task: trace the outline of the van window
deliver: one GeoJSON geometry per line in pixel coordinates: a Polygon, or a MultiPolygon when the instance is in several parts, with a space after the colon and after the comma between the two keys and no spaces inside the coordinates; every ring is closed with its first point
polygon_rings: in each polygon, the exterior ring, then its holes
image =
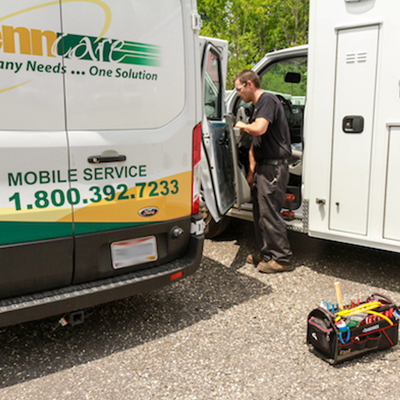
{"type": "Polygon", "coordinates": [[[221,119],[222,115],[221,114],[222,107],[220,106],[222,101],[221,84],[221,68],[219,60],[211,48],[206,61],[205,86],[205,107],[206,117],[212,120],[221,119]]]}
{"type": "Polygon", "coordinates": [[[266,91],[281,95],[288,99],[290,99],[293,104],[304,104],[305,102],[307,82],[307,57],[297,57],[295,58],[286,59],[275,63],[271,65],[264,71],[260,73],[261,77],[261,88],[266,91]],[[300,76],[300,82],[296,83],[286,81],[285,78],[289,72],[292,73],[298,73],[300,76]]]}
{"type": "MultiPolygon", "coordinates": [[[[304,110],[306,101],[307,81],[307,56],[295,57],[280,60],[268,65],[264,70],[258,73],[261,79],[261,87],[264,91],[277,95],[283,105],[288,122],[291,135],[292,144],[302,143],[304,116],[304,110]]],[[[235,116],[240,107],[244,107],[246,113],[249,117],[253,111],[253,107],[252,103],[244,103],[238,96],[234,109],[235,116]]]]}
{"type": "Polygon", "coordinates": [[[260,73],[261,81],[261,88],[265,91],[277,95],[283,105],[290,129],[292,143],[301,143],[302,139],[304,116],[304,109],[306,101],[307,79],[307,57],[297,57],[282,60],[272,64],[265,70],[260,73]]]}

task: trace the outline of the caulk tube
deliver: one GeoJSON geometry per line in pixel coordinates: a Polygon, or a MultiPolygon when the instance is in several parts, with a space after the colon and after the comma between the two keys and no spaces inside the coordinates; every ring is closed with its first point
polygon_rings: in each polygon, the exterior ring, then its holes
{"type": "Polygon", "coordinates": [[[362,321],[368,316],[368,313],[360,313],[358,314],[357,314],[347,317],[348,319],[347,325],[350,329],[351,328],[359,326],[362,321]]]}

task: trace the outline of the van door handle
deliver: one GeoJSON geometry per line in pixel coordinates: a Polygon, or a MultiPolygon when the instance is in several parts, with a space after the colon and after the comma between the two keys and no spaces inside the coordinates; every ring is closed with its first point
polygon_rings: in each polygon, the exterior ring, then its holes
{"type": "Polygon", "coordinates": [[[103,163],[107,163],[124,161],[128,158],[124,155],[112,156],[103,156],[97,155],[99,156],[92,156],[88,157],[88,162],[94,164],[103,163]]]}

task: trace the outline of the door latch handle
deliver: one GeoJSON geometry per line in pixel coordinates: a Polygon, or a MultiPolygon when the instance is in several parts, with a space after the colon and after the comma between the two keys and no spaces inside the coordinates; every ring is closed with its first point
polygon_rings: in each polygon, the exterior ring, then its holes
{"type": "Polygon", "coordinates": [[[344,132],[348,134],[353,134],[362,133],[364,129],[364,118],[361,116],[345,116],[343,119],[342,127],[344,132]]]}
{"type": "Polygon", "coordinates": [[[100,156],[92,156],[88,157],[88,162],[94,164],[105,163],[118,162],[122,161],[126,161],[127,157],[125,155],[111,156],[104,156],[98,155],[100,156]]]}

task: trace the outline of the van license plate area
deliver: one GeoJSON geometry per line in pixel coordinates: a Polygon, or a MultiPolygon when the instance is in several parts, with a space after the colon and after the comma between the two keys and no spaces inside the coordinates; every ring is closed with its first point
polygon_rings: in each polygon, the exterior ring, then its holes
{"type": "Polygon", "coordinates": [[[153,236],[146,237],[111,243],[111,253],[113,268],[118,269],[149,262],[157,260],[158,259],[156,238],[153,236]]]}

